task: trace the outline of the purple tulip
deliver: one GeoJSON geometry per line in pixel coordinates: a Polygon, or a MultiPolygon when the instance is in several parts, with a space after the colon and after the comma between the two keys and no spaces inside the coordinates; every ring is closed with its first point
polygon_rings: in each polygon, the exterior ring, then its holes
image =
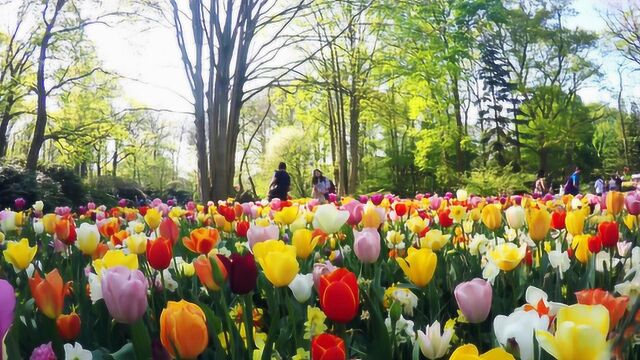
{"type": "Polygon", "coordinates": [[[26,201],[24,198],[20,197],[21,198],[16,198],[14,201],[14,203],[16,210],[20,211],[23,210],[26,205],[26,201]]]}
{"type": "Polygon", "coordinates": [[[367,203],[369,199],[367,195],[360,195],[359,198],[360,203],[365,204],[367,203]]]}
{"type": "Polygon", "coordinates": [[[381,194],[377,193],[372,195],[370,199],[373,204],[377,206],[380,205],[380,204],[384,198],[385,197],[381,194]]]}
{"type": "Polygon", "coordinates": [[[16,305],[16,297],[15,292],[11,284],[7,281],[3,279],[0,279],[0,304],[3,304],[0,307],[0,360],[2,359],[3,349],[3,344],[2,340],[6,334],[13,321],[15,305],[16,305]]]}
{"type": "Polygon", "coordinates": [[[349,211],[349,217],[347,221],[348,224],[354,226],[360,223],[364,210],[364,204],[357,201],[352,201],[344,205],[343,204],[343,209],[349,211]]]}
{"type": "Polygon", "coordinates": [[[470,200],[469,202],[474,208],[478,206],[483,200],[483,198],[479,196],[472,195],[470,196],[470,200]]]}
{"type": "Polygon", "coordinates": [[[148,282],[143,273],[139,270],[131,270],[123,266],[117,266],[102,272],[102,288],[103,298],[109,312],[114,319],[118,322],[126,324],[132,324],[139,320],[147,310],[148,304],[147,298],[148,282]]]}
{"type": "Polygon", "coordinates": [[[369,228],[365,228],[361,231],[354,230],[354,251],[356,255],[361,262],[370,264],[376,262],[379,256],[381,248],[380,234],[377,229],[369,228]]]}
{"type": "Polygon", "coordinates": [[[337,200],[337,195],[335,193],[332,193],[328,194],[328,201],[332,203],[335,203],[337,200]]]}
{"type": "Polygon", "coordinates": [[[156,207],[164,203],[163,202],[161,199],[157,198],[156,198],[154,199],[153,199],[151,203],[151,207],[156,207]]]}
{"type": "Polygon", "coordinates": [[[248,230],[246,235],[251,249],[256,243],[274,239],[279,239],[279,230],[278,226],[274,225],[270,225],[266,227],[255,225],[251,225],[248,230]]]}
{"type": "Polygon", "coordinates": [[[331,263],[332,262],[327,261],[324,263],[316,263],[314,264],[312,273],[313,275],[314,286],[317,291],[319,290],[320,279],[322,275],[330,274],[338,268],[331,263]]]}
{"type": "Polygon", "coordinates": [[[636,215],[640,214],[640,194],[637,193],[639,192],[629,192],[625,197],[625,205],[629,214],[636,216],[636,215]]]}
{"type": "Polygon", "coordinates": [[[444,196],[445,199],[449,200],[453,198],[453,193],[451,192],[446,192],[444,196]]]}
{"type": "Polygon", "coordinates": [[[71,208],[67,206],[62,206],[64,207],[56,207],[54,211],[56,215],[63,216],[67,215],[71,213],[71,208]]]}
{"type": "Polygon", "coordinates": [[[121,207],[126,207],[128,203],[128,200],[127,199],[121,198],[118,202],[118,206],[121,207]]]}
{"type": "Polygon", "coordinates": [[[523,196],[517,195],[513,196],[512,197],[512,198],[515,203],[515,204],[520,205],[521,205],[522,197],[523,196]]]}
{"type": "Polygon", "coordinates": [[[190,211],[195,211],[197,208],[196,203],[193,201],[188,201],[186,205],[186,209],[190,211]]]}
{"type": "Polygon", "coordinates": [[[555,197],[551,194],[545,194],[542,199],[546,202],[547,201],[553,200],[554,198],[555,197]]]}
{"type": "Polygon", "coordinates": [[[457,285],[454,291],[455,298],[459,308],[469,323],[481,323],[487,318],[491,309],[492,297],[492,288],[490,283],[480,278],[474,278],[473,280],[461,283],[457,285]]]}
{"type": "Polygon", "coordinates": [[[167,205],[171,207],[176,205],[176,200],[174,199],[168,199],[167,201],[167,205]]]}
{"type": "Polygon", "coordinates": [[[39,346],[34,349],[30,357],[30,360],[57,360],[57,358],[54,351],[52,347],[52,342],[45,343],[39,346]]]}
{"type": "Polygon", "coordinates": [[[89,202],[87,205],[87,209],[91,210],[95,210],[96,208],[96,204],[93,202],[89,202]]]}

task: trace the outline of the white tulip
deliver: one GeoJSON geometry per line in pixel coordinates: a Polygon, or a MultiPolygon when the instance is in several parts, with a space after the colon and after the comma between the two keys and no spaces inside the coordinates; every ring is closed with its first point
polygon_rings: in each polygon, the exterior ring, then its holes
{"type": "Polygon", "coordinates": [[[32,206],[34,210],[38,212],[42,212],[44,208],[44,204],[43,201],[39,200],[32,205],[32,206]]]}
{"type": "Polygon", "coordinates": [[[33,225],[34,232],[38,235],[41,235],[44,231],[44,225],[42,221],[40,220],[34,220],[33,225]]]}
{"type": "Polygon", "coordinates": [[[65,356],[65,360],[91,360],[93,357],[91,351],[83,349],[82,345],[76,342],[73,346],[69,343],[64,345],[65,356]]]}
{"type": "Polygon", "coordinates": [[[311,294],[311,290],[314,284],[313,279],[313,274],[309,273],[310,274],[297,274],[296,276],[288,286],[292,291],[294,296],[299,303],[304,303],[310,298],[311,294]]]}
{"type": "Polygon", "coordinates": [[[313,223],[314,228],[319,229],[328,234],[333,234],[339,231],[342,226],[346,223],[349,217],[349,211],[338,210],[333,204],[326,204],[318,206],[314,216],[313,223]]]}
{"type": "Polygon", "coordinates": [[[5,210],[0,212],[0,228],[5,234],[9,231],[17,230],[16,229],[16,219],[17,213],[13,211],[9,210],[5,210]]]}
{"type": "Polygon", "coordinates": [[[458,189],[456,192],[456,199],[463,202],[468,200],[468,192],[464,189],[458,189]]]}
{"type": "Polygon", "coordinates": [[[507,222],[511,228],[517,230],[523,227],[525,223],[525,213],[524,209],[520,206],[510,206],[505,212],[507,222]]]}
{"type": "Polygon", "coordinates": [[[571,264],[570,259],[567,252],[561,252],[557,250],[553,250],[548,253],[549,261],[551,265],[554,269],[560,269],[560,279],[563,280],[563,273],[567,271],[571,264]]]}
{"type": "Polygon", "coordinates": [[[533,336],[535,330],[547,330],[549,325],[549,317],[546,315],[540,316],[536,311],[516,311],[508,316],[502,315],[496,316],[493,323],[494,332],[499,343],[506,348],[513,345],[511,342],[515,340],[520,355],[520,359],[525,360],[534,359],[534,349],[533,336]]]}
{"type": "Polygon", "coordinates": [[[87,255],[90,255],[94,253],[100,241],[100,233],[96,224],[82,223],[77,230],[77,239],[75,244],[77,248],[87,255]]]}
{"type": "Polygon", "coordinates": [[[441,327],[439,322],[435,321],[431,326],[427,325],[425,332],[418,330],[417,340],[423,355],[429,359],[434,360],[445,356],[449,349],[451,340],[454,333],[453,329],[445,329],[441,334],[441,327]]]}

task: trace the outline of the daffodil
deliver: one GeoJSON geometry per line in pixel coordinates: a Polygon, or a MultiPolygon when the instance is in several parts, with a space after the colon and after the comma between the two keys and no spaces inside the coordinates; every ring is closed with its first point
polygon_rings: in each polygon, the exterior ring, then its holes
{"type": "Polygon", "coordinates": [[[449,216],[453,219],[454,223],[461,223],[461,222],[464,218],[466,214],[466,207],[458,205],[455,205],[450,207],[450,212],[449,216]]]}
{"type": "Polygon", "coordinates": [[[304,339],[310,339],[325,332],[328,328],[325,323],[326,317],[324,313],[321,309],[317,307],[307,306],[307,320],[304,324],[305,328],[304,339]]]}

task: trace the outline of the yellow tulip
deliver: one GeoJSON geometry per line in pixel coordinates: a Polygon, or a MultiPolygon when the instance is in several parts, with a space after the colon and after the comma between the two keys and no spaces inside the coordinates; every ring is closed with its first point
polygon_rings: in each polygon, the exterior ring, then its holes
{"type": "Polygon", "coordinates": [[[158,210],[154,208],[149,208],[151,209],[148,209],[144,217],[145,220],[147,224],[151,229],[155,230],[160,224],[162,219],[162,215],[158,210]]]}
{"type": "Polygon", "coordinates": [[[483,223],[489,230],[494,231],[498,229],[501,225],[502,221],[501,210],[499,206],[494,204],[489,204],[483,208],[481,214],[481,219],[483,223]]]}
{"type": "Polygon", "coordinates": [[[49,234],[51,235],[55,233],[55,226],[57,221],[57,217],[56,214],[47,214],[42,217],[42,222],[44,226],[45,231],[49,234]]]}
{"type": "Polygon", "coordinates": [[[543,240],[546,236],[549,230],[551,222],[551,215],[546,209],[541,209],[531,208],[527,214],[527,222],[529,231],[529,235],[533,241],[539,241],[543,240]]]}
{"type": "Polygon", "coordinates": [[[480,220],[481,216],[481,212],[479,208],[473,208],[469,213],[468,218],[473,221],[476,222],[480,220]]]}
{"type": "Polygon", "coordinates": [[[450,234],[443,235],[441,230],[435,229],[430,229],[421,240],[421,248],[428,248],[434,251],[438,251],[447,244],[451,236],[450,234]]]}
{"type": "Polygon", "coordinates": [[[296,259],[296,248],[291,245],[286,245],[282,240],[269,240],[257,243],[253,246],[254,255],[268,280],[276,287],[283,287],[288,286],[298,273],[299,269],[299,265],[296,259]]]}
{"type": "MultiPolygon", "coordinates": [[[[637,221],[637,216],[629,214],[625,216],[624,221],[625,224],[629,230],[633,230],[637,221]]],[[[1,244],[1,240],[0,242],[1,244]]]]}
{"type": "Polygon", "coordinates": [[[520,247],[513,243],[503,243],[505,244],[498,245],[495,249],[491,251],[489,255],[495,264],[498,268],[504,271],[511,271],[519,265],[526,254],[526,244],[524,244],[520,247]]]}
{"type": "Polygon", "coordinates": [[[378,210],[375,206],[371,204],[367,204],[365,207],[362,218],[363,227],[376,229],[384,222],[384,218],[381,215],[382,212],[378,210]]]}
{"type": "Polygon", "coordinates": [[[27,268],[36,255],[37,249],[37,245],[30,247],[29,242],[27,238],[22,238],[19,242],[12,241],[8,241],[6,249],[4,251],[4,257],[7,262],[13,266],[15,271],[18,272],[23,270],[27,268]]]}
{"type": "Polygon", "coordinates": [[[427,227],[427,222],[426,224],[425,220],[418,216],[415,216],[408,219],[405,224],[406,224],[407,229],[408,229],[413,233],[417,234],[421,232],[427,227]]]}
{"type": "Polygon", "coordinates": [[[133,234],[126,238],[124,242],[127,248],[133,254],[144,254],[146,251],[148,239],[142,232],[138,234],[133,234]]]}
{"type": "Polygon", "coordinates": [[[215,222],[217,228],[224,232],[229,233],[233,231],[233,223],[230,222],[226,220],[224,216],[219,214],[215,214],[214,216],[213,214],[214,224],[215,222]]]}
{"type": "Polygon", "coordinates": [[[318,243],[320,237],[313,237],[313,233],[310,229],[303,228],[295,231],[292,236],[292,245],[295,247],[297,256],[302,259],[307,259],[314,249],[318,243]]]}
{"type": "Polygon", "coordinates": [[[575,210],[567,213],[565,220],[566,229],[568,233],[574,236],[582,234],[586,217],[584,211],[580,210],[575,210]]]}
{"type": "Polygon", "coordinates": [[[606,196],[606,200],[607,212],[615,216],[619,214],[624,207],[624,194],[617,191],[609,191],[606,196]]]}
{"type": "Polygon", "coordinates": [[[610,358],[610,350],[607,341],[607,336],[609,328],[609,311],[602,305],[587,305],[577,304],[567,307],[560,308],[557,315],[555,335],[543,330],[537,330],[535,335],[538,342],[543,349],[558,360],[569,360],[578,359],[585,360],[610,358]]]}
{"type": "Polygon", "coordinates": [[[477,360],[475,359],[484,360],[515,360],[514,356],[506,351],[500,347],[495,348],[483,354],[480,354],[476,346],[472,344],[467,344],[458,347],[452,354],[449,360],[477,360]]]}
{"type": "Polygon", "coordinates": [[[112,268],[116,266],[124,266],[132,270],[138,269],[138,259],[137,255],[133,254],[125,255],[122,250],[108,250],[105,254],[101,259],[97,259],[93,261],[93,266],[97,274],[100,276],[103,270],[112,268]]]}
{"type": "Polygon", "coordinates": [[[267,227],[271,225],[268,218],[259,218],[261,219],[256,219],[255,222],[256,225],[262,227],[267,227]]]}
{"type": "Polygon", "coordinates": [[[417,249],[411,246],[408,250],[408,256],[405,258],[396,258],[398,264],[410,281],[415,285],[421,287],[426,287],[431,280],[435,271],[437,263],[437,255],[432,250],[427,248],[417,249]]]}
{"type": "Polygon", "coordinates": [[[0,245],[4,242],[5,238],[5,234],[4,233],[0,231],[0,245]]]}
{"type": "Polygon", "coordinates": [[[289,225],[293,223],[297,219],[299,211],[299,206],[289,206],[283,208],[279,211],[274,214],[274,220],[278,223],[282,225],[289,225]]]}
{"type": "Polygon", "coordinates": [[[575,257],[582,263],[586,263],[588,261],[591,254],[590,252],[588,243],[592,235],[586,234],[582,234],[573,237],[572,241],[571,246],[574,250],[575,257]]]}

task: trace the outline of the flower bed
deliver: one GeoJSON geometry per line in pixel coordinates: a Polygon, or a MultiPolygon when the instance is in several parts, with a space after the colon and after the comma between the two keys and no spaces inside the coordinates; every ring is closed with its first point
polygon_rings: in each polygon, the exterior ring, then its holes
{"type": "Polygon", "coordinates": [[[3,359],[105,358],[122,359],[215,359],[343,359],[347,358],[396,359],[485,359],[577,359],[638,358],[638,297],[640,286],[640,255],[638,223],[640,195],[611,192],[602,197],[587,196],[536,199],[518,196],[503,198],[470,196],[462,190],[444,197],[421,195],[412,200],[380,195],[346,198],[324,205],[308,199],[237,204],[231,201],[205,205],[187,204],[183,207],[157,200],[142,207],[129,207],[126,199],[111,210],[91,203],[78,209],[56,208],[55,213],[44,214],[41,201],[28,208],[23,200],[17,198],[14,210],[0,211],[0,338],[4,336],[3,359]]]}

